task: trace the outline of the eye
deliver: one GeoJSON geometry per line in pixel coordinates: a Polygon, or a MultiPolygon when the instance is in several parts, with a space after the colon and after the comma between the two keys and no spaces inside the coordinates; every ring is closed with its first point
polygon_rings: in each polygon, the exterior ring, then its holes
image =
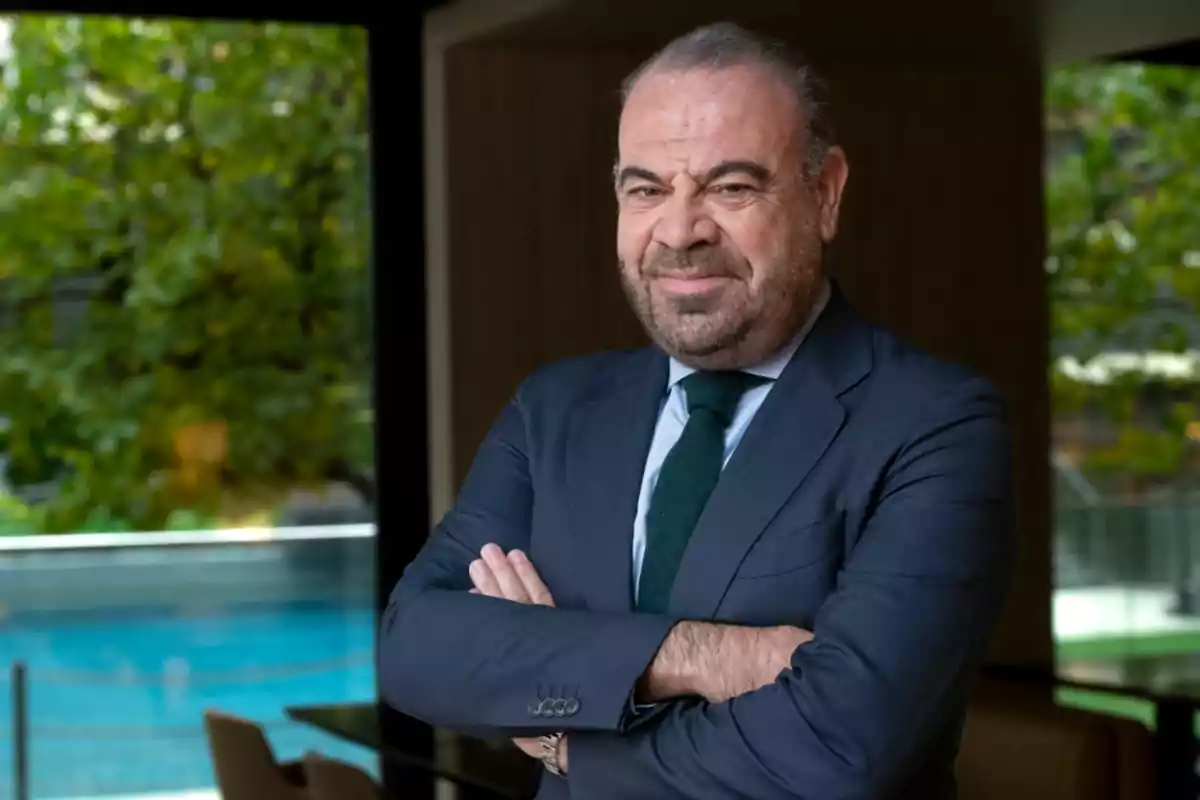
{"type": "Polygon", "coordinates": [[[661,196],[664,192],[657,187],[646,185],[641,185],[627,189],[625,194],[635,198],[651,198],[661,196]]]}
{"type": "Polygon", "coordinates": [[[746,184],[730,183],[724,183],[716,186],[710,190],[714,193],[723,196],[730,196],[735,197],[747,194],[754,191],[754,187],[746,184]]]}

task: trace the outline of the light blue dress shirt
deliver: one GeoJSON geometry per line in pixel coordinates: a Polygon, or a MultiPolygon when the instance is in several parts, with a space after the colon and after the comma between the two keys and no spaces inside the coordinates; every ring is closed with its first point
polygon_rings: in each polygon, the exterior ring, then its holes
{"type": "MultiPolygon", "coordinates": [[[[646,544],[646,517],[660,470],[667,455],[682,433],[688,417],[685,393],[679,381],[697,371],[671,358],[666,394],[660,410],[643,473],[636,511],[632,544],[633,592],[636,601],[646,544]]],[[[803,327],[786,347],[761,364],[743,370],[770,380],[749,390],[740,401],[730,426],[726,429],[723,465],[727,463],[773,386],[827,304],[831,293],[830,285],[826,280],[803,327]]]]}

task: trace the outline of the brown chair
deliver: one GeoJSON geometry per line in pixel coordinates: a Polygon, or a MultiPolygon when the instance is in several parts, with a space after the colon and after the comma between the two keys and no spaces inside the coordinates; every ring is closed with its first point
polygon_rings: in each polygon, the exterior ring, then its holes
{"type": "Polygon", "coordinates": [[[1155,775],[1151,733],[1137,722],[1056,705],[1045,690],[1039,694],[1027,691],[997,691],[993,685],[977,692],[970,705],[956,768],[960,797],[972,800],[1146,800],[1155,797],[1155,775]]]}
{"type": "Polygon", "coordinates": [[[307,779],[311,800],[381,800],[384,796],[382,789],[365,771],[351,764],[310,752],[305,754],[302,761],[307,779]]]}
{"type": "Polygon", "coordinates": [[[213,710],[204,712],[204,723],[217,786],[223,800],[309,800],[303,764],[295,762],[278,762],[261,728],[254,722],[213,710]]]}

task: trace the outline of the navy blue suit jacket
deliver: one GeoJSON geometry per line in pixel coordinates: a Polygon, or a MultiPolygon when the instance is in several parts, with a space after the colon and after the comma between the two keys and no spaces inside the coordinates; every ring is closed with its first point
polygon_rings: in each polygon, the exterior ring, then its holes
{"type": "Polygon", "coordinates": [[[480,449],[456,502],[396,586],[380,632],[380,678],[384,701],[437,726],[507,735],[563,731],[569,734],[569,777],[545,777],[539,797],[602,800],[630,798],[773,798],[953,797],[953,768],[970,680],[998,617],[1014,560],[1009,441],[1003,401],[994,387],[970,372],[919,353],[864,321],[838,291],[778,381],[724,471],[691,539],[665,616],[634,613],[631,595],[631,536],[641,473],[666,384],[668,359],[657,349],[601,354],[554,364],[531,375],[501,414],[480,449]],[[631,691],[674,622],[681,619],[804,626],[816,634],[772,685],[721,704],[686,697],[645,716],[630,713],[631,691]],[[467,565],[487,541],[528,552],[559,608],[527,606],[470,594],[467,565]]]}

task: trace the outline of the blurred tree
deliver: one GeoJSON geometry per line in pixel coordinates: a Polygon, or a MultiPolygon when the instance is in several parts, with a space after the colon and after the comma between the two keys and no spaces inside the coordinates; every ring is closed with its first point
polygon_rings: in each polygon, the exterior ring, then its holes
{"type": "MultiPolygon", "coordinates": [[[[1052,314],[1052,355],[1072,355],[1083,361],[1106,351],[1183,353],[1200,347],[1200,151],[1200,69],[1123,63],[1052,70],[1046,91],[1048,256],[1046,266],[1052,314]]],[[[1114,423],[1113,443],[1095,454],[1086,466],[1103,473],[1131,476],[1139,483],[1173,481],[1190,449],[1184,430],[1196,417],[1195,381],[1127,375],[1102,387],[1084,385],[1055,373],[1051,380],[1055,412],[1061,415],[1086,408],[1114,423]]]]}
{"type": "Polygon", "coordinates": [[[365,33],[340,27],[24,15],[9,19],[12,45],[0,74],[0,395],[8,480],[17,484],[58,480],[58,488],[38,509],[44,530],[70,530],[97,514],[125,519],[141,528],[159,528],[180,508],[213,509],[220,493],[342,480],[371,495],[367,271],[369,241],[365,33]],[[209,460],[188,466],[183,444],[209,460]],[[197,435],[221,440],[197,445],[197,435]]]}

